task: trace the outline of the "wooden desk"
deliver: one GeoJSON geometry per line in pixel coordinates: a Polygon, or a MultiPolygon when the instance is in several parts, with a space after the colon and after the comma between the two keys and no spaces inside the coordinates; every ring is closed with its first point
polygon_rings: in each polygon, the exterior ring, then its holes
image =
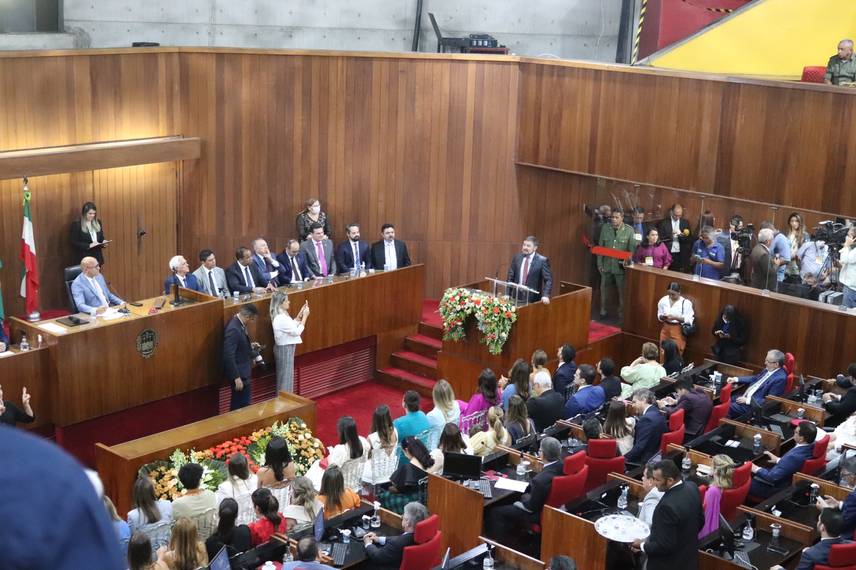
{"type": "Polygon", "coordinates": [[[484,496],[477,491],[467,488],[460,484],[437,475],[428,474],[428,511],[433,514],[437,514],[442,522],[443,542],[441,549],[451,548],[451,555],[455,556],[477,546],[480,542],[484,519],[484,496]]]}
{"type": "Polygon", "coordinates": [[[804,419],[814,422],[818,427],[823,427],[824,423],[831,415],[821,407],[799,402],[776,396],[767,396],[764,402],[774,402],[779,404],[780,408],[780,413],[795,418],[797,417],[797,409],[804,409],[804,419]]]}
{"type": "Polygon", "coordinates": [[[256,430],[291,417],[301,417],[314,432],[315,426],[315,402],[290,393],[282,392],[277,398],[214,417],[117,445],[107,446],[100,443],[96,444],[96,466],[105,488],[105,493],[112,498],[120,514],[130,511],[132,486],[140,467],[154,460],[165,459],[176,449],[187,450],[193,448],[201,450],[238,436],[247,435],[256,430]]]}
{"type": "MultiPolygon", "coordinates": [[[[336,276],[330,281],[310,281],[279,288],[288,293],[294,316],[306,300],[310,303],[311,315],[296,351],[297,355],[313,352],[371,336],[377,336],[378,369],[387,365],[383,359],[399,348],[404,337],[415,332],[421,317],[422,302],[425,296],[425,265],[419,264],[397,270],[385,272],[381,271],[361,277],[336,276]]],[[[270,314],[271,292],[260,296],[245,294],[239,304],[227,299],[224,303],[222,321],[223,326],[247,303],[253,303],[259,311],[258,319],[248,327],[252,339],[266,346],[263,356],[270,365],[274,363],[273,350],[274,342],[270,314]]]]}
{"type": "Polygon", "coordinates": [[[2,398],[14,402],[20,409],[23,388],[26,387],[31,397],[31,405],[35,414],[35,422],[28,424],[17,424],[22,428],[31,429],[51,424],[52,418],[52,408],[57,396],[53,393],[54,385],[50,373],[51,367],[49,347],[45,344],[42,348],[35,348],[22,352],[15,346],[3,353],[5,356],[0,357],[0,386],[2,386],[2,398]]]}
{"type": "Polygon", "coordinates": [[[578,568],[589,570],[604,570],[606,562],[607,540],[597,533],[592,522],[549,506],[545,506],[542,513],[541,525],[542,529],[541,546],[541,559],[547,561],[558,555],[572,556],[575,560],[578,568]]]}
{"type": "Polygon", "coordinates": [[[748,323],[749,333],[743,354],[743,361],[760,367],[768,350],[775,348],[795,354],[798,371],[831,377],[847,368],[851,356],[849,339],[856,337],[856,315],[841,311],[833,306],[775,293],[764,295],[759,289],[705,279],[694,281],[691,275],[653,268],[635,264],[625,272],[625,297],[627,306],[632,306],[633,310],[626,313],[623,327],[625,331],[650,339],[658,339],[661,326],[656,317],[658,300],[665,294],[668,283],[674,281],[680,284],[684,296],[693,301],[698,334],[688,339],[687,347],[692,353],[710,354],[713,337],[710,332],[717,316],[724,305],[733,304],[748,323]]]}
{"type": "MultiPolygon", "coordinates": [[[[222,337],[222,300],[188,290],[182,290],[182,295],[196,302],[175,308],[168,303],[154,315],[149,313],[158,297],[142,301],[143,307],[127,306],[131,314],[114,320],[94,319],[88,324],[69,328],[57,323],[55,319],[32,324],[14,318],[10,319],[14,338],[24,332],[33,340],[40,333],[49,345],[51,392],[54,401],[62,404],[53,407],[49,420],[59,426],[65,426],[200,388],[220,380],[222,337]],[[137,346],[146,334],[153,334],[155,338],[150,355],[145,356],[137,346]],[[64,334],[52,334],[43,329],[46,324],[59,326],[66,330],[64,334]]],[[[89,315],[77,315],[88,320],[89,315]]]]}
{"type": "MultiPolygon", "coordinates": [[[[498,374],[506,374],[517,358],[529,358],[536,349],[545,349],[549,355],[553,355],[558,347],[566,343],[579,347],[587,345],[591,306],[591,287],[562,282],[559,286],[559,294],[552,297],[549,306],[538,301],[518,309],[518,318],[500,355],[491,355],[480,341],[481,336],[474,318],[468,320],[466,326],[466,338],[459,342],[443,341],[443,347],[438,356],[438,364],[441,376],[449,381],[457,395],[473,394],[479,374],[483,368],[491,368],[498,374]]],[[[461,286],[486,291],[490,290],[487,280],[461,286]]]]}

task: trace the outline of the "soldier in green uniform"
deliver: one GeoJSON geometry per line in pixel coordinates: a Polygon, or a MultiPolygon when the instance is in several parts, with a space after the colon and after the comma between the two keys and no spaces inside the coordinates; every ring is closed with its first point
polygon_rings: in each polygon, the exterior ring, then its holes
{"type": "Polygon", "coordinates": [[[856,83],[856,58],[854,58],[854,44],[853,40],[845,39],[838,44],[838,54],[829,59],[824,80],[826,84],[838,85],[852,83],[856,83]]]}
{"type": "MultiPolygon", "coordinates": [[[[604,318],[607,314],[608,295],[609,296],[608,286],[614,285],[617,290],[619,305],[618,311],[619,319],[623,319],[624,271],[624,265],[622,261],[611,257],[597,256],[597,263],[598,270],[601,276],[601,295],[600,316],[604,318]]],[[[601,230],[598,246],[634,253],[637,245],[633,228],[623,222],[623,212],[620,208],[611,211],[610,224],[604,224],[601,230]]]]}

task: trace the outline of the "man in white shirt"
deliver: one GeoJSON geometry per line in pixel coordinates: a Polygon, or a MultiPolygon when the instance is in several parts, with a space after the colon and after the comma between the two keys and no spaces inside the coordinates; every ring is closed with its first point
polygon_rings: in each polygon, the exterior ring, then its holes
{"type": "Polygon", "coordinates": [[[229,293],[224,269],[217,267],[216,258],[214,252],[209,249],[202,249],[199,254],[200,266],[194,273],[197,279],[204,289],[207,294],[214,296],[222,296],[229,293]]]}
{"type": "Polygon", "coordinates": [[[639,506],[639,511],[638,518],[651,527],[654,511],[664,492],[657,488],[653,476],[653,464],[647,464],[642,475],[642,486],[645,493],[644,497],[639,506]]]}
{"type": "Polygon", "coordinates": [[[78,311],[93,316],[104,313],[110,306],[123,305],[124,301],[110,291],[104,278],[100,273],[100,263],[93,257],[84,257],[81,261],[81,274],[71,283],[71,291],[74,302],[78,311]]]}

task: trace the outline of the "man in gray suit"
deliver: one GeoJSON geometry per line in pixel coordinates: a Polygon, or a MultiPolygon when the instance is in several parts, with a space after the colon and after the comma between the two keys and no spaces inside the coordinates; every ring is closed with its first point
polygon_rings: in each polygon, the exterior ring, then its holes
{"type": "Polygon", "coordinates": [[[228,286],[224,270],[216,265],[216,258],[214,252],[209,249],[204,249],[199,252],[200,267],[193,273],[207,294],[218,297],[228,294],[228,286]]]}
{"type": "Polygon", "coordinates": [[[309,269],[313,277],[323,277],[336,274],[336,266],[334,258],[334,247],[331,239],[325,239],[323,225],[319,223],[314,223],[310,226],[311,232],[308,238],[301,245],[301,250],[304,254],[309,269]]]}

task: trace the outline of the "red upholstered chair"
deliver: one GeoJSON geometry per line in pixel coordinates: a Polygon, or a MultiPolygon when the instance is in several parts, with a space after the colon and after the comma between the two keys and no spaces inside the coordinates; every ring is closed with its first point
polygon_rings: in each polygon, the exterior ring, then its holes
{"type": "Polygon", "coordinates": [[[551,483],[550,492],[546,500],[546,504],[555,508],[559,508],[568,503],[584,496],[586,491],[585,486],[588,475],[588,466],[583,464],[582,468],[574,473],[566,475],[554,477],[551,483]]]}
{"type": "Polygon", "coordinates": [[[795,363],[795,358],[792,353],[788,352],[785,356],[784,368],[787,374],[787,377],[785,391],[785,395],[791,394],[793,390],[796,378],[795,371],[796,370],[795,363]]]}
{"type": "Polygon", "coordinates": [[[732,479],[732,484],[733,488],[739,487],[747,482],[751,482],[751,468],[752,462],[747,461],[735,468],[732,479]]]}
{"type": "Polygon", "coordinates": [[[719,421],[727,416],[730,404],[730,400],[722,401],[724,402],[713,407],[707,423],[704,429],[704,433],[707,433],[718,427],[719,421]]]}
{"type": "Polygon", "coordinates": [[[588,446],[587,455],[585,461],[588,468],[588,475],[585,486],[586,493],[591,490],[606,483],[608,474],[613,472],[620,473],[624,473],[625,469],[625,461],[623,456],[617,456],[617,443],[615,439],[598,439],[588,441],[588,446]]]}
{"type": "Polygon", "coordinates": [[[439,529],[440,525],[439,515],[434,514],[416,525],[414,532],[414,545],[404,548],[402,562],[400,568],[404,570],[429,570],[441,562],[441,556],[442,534],[439,529]]]}
{"type": "MultiPolygon", "coordinates": [[[[749,478],[740,486],[735,486],[722,492],[720,503],[720,513],[728,520],[732,519],[737,513],[738,507],[743,504],[747,497],[751,484],[751,478],[749,478]]],[[[746,465],[751,465],[747,461],[746,465]]]]}
{"type": "Polygon", "coordinates": [[[585,467],[586,451],[578,451],[578,452],[565,458],[563,464],[563,472],[565,475],[569,475],[577,473],[585,467]]]}
{"type": "Polygon", "coordinates": [[[827,462],[826,455],[830,437],[826,435],[820,440],[815,442],[812,454],[812,458],[805,460],[799,472],[809,475],[813,475],[821,471],[825,466],[827,462]]]}
{"type": "Polygon", "coordinates": [[[679,427],[684,426],[685,414],[684,409],[678,409],[669,416],[668,427],[669,425],[669,431],[676,431],[679,427]]]}
{"type": "Polygon", "coordinates": [[[826,68],[825,66],[805,66],[802,73],[801,82],[820,83],[824,83],[826,68]]]}
{"type": "Polygon", "coordinates": [[[682,424],[679,429],[662,434],[661,441],[660,452],[664,455],[669,444],[683,445],[685,433],[685,428],[682,424]]]}
{"type": "Polygon", "coordinates": [[[698,489],[703,506],[704,506],[705,496],[706,493],[708,489],[708,485],[699,485],[698,489]]]}
{"type": "Polygon", "coordinates": [[[826,565],[818,564],[814,564],[814,570],[856,570],[856,542],[852,542],[845,544],[836,544],[831,546],[828,558],[828,562],[826,565]]]}
{"type": "Polygon", "coordinates": [[[722,387],[720,391],[720,402],[723,403],[730,402],[730,400],[733,388],[733,384],[729,383],[725,383],[722,387]]]}

